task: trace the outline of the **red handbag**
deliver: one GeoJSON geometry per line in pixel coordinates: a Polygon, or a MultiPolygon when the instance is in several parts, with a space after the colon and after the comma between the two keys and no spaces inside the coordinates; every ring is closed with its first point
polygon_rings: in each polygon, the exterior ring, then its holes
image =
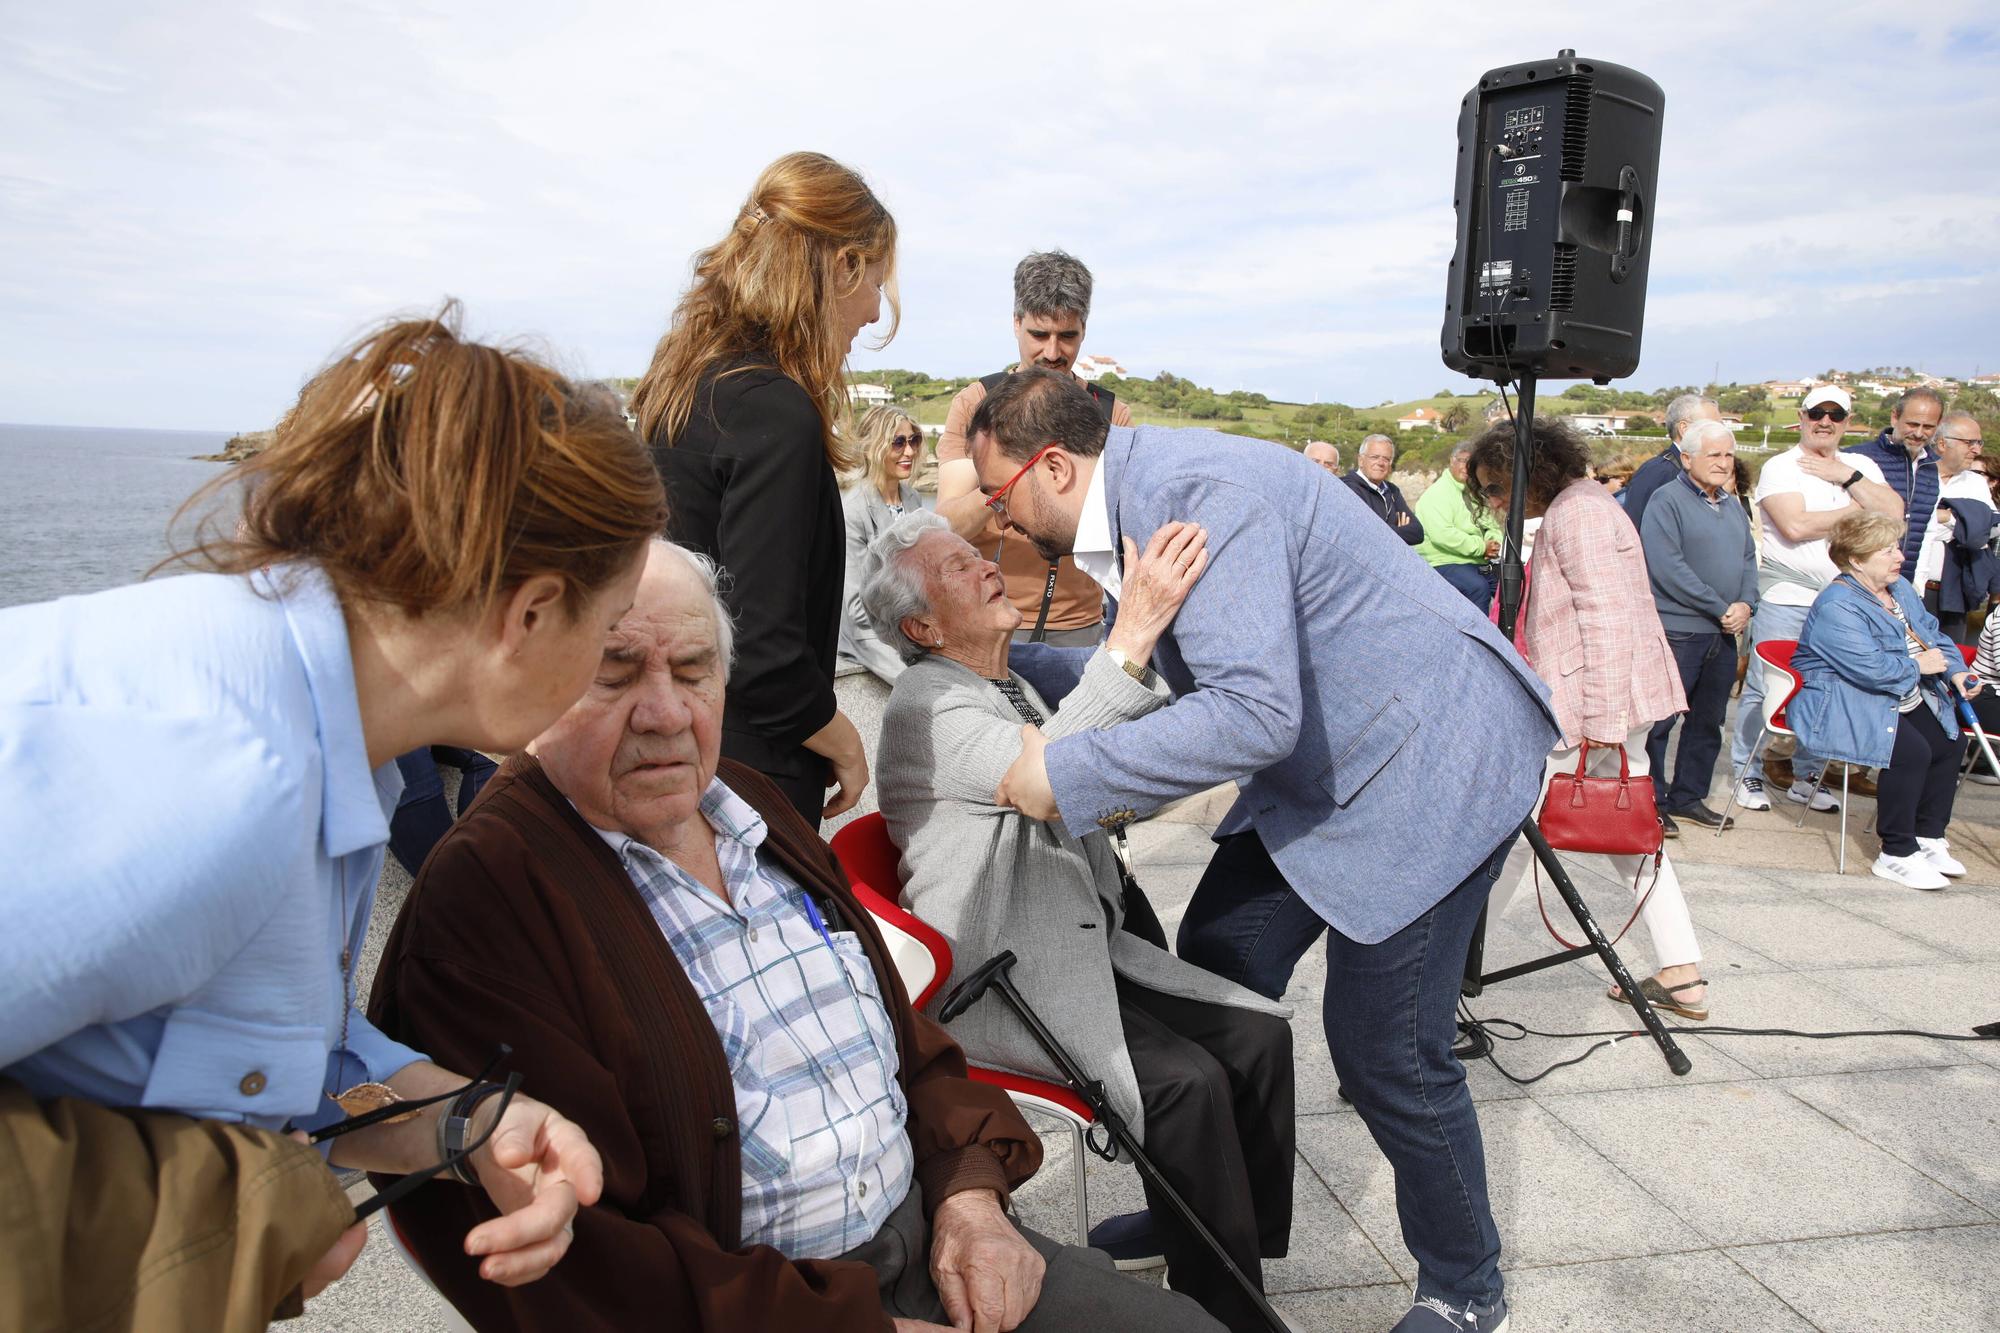
{"type": "MultiPolygon", "coordinates": [[[[1585,771],[1590,744],[1586,740],[1580,749],[1576,772],[1552,775],[1537,823],[1552,849],[1577,853],[1651,856],[1656,885],[1663,855],[1664,828],[1659,819],[1651,777],[1631,778],[1628,758],[1621,745],[1619,777],[1588,776],[1585,771]]],[[[1638,904],[1612,943],[1617,944],[1642,912],[1653,886],[1639,894],[1638,882],[1646,867],[1641,863],[1632,885],[1638,904]]],[[[1536,893],[1544,924],[1550,935],[1567,948],[1579,948],[1556,931],[1542,903],[1538,863],[1534,864],[1536,893]]]]}
{"type": "Polygon", "coordinates": [[[1576,771],[1552,776],[1537,821],[1547,842],[1555,849],[1581,853],[1621,855],[1652,855],[1661,852],[1664,836],[1650,777],[1631,778],[1628,758],[1621,746],[1619,777],[1586,775],[1589,741],[1583,742],[1576,771]]]}

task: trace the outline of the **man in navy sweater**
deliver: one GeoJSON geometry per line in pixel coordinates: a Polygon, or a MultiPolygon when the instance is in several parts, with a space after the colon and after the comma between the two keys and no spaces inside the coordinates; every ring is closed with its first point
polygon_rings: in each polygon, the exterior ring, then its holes
{"type": "Polygon", "coordinates": [[[1718,420],[1692,422],[1679,444],[1680,474],[1653,494],[1645,510],[1641,536],[1656,608],[1677,663],[1688,704],[1671,784],[1667,781],[1666,748],[1675,717],[1656,723],[1647,744],[1659,808],[1672,818],[1716,829],[1725,822],[1705,801],[1721,744],[1722,728],[1737,661],[1737,634],[1749,624],[1758,598],[1757,554],[1744,510],[1725,487],[1734,469],[1735,435],[1718,420]]]}
{"type": "Polygon", "coordinates": [[[1364,439],[1357,453],[1356,468],[1341,478],[1363,503],[1380,516],[1403,542],[1411,546],[1419,545],[1425,538],[1424,529],[1397,485],[1389,479],[1395,458],[1395,445],[1386,435],[1372,434],[1364,439]]]}
{"type": "Polygon", "coordinates": [[[1854,450],[1879,464],[1886,482],[1902,498],[1907,526],[1903,548],[1905,577],[1915,577],[1926,531],[1938,502],[1940,482],[1937,456],[1929,446],[1945,409],[1941,396],[1929,387],[1915,387],[1904,393],[1894,406],[1890,428],[1854,450]]]}

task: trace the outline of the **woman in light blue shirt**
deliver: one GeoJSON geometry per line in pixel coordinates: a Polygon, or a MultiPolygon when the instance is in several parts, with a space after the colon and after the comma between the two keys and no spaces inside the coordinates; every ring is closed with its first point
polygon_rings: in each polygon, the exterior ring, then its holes
{"type": "MultiPolygon", "coordinates": [[[[241,487],[241,508],[222,506],[181,559],[200,573],[0,612],[0,883],[10,920],[0,936],[0,1072],[34,1093],[296,1130],[321,1130],[366,1107],[445,1094],[468,1081],[377,1032],[356,1008],[354,975],[401,781],[394,757],[428,743],[508,752],[535,737],[587,688],[606,632],[630,605],[646,543],[665,518],[658,477],[614,402],[520,356],[461,340],[450,307],[436,319],[390,324],[342,353],[304,389],[266,450],[196,501],[241,487]]],[[[536,1279],[567,1249],[569,1218],[598,1192],[602,1166],[580,1130],[537,1101],[453,1101],[474,1123],[445,1128],[440,1105],[331,1140],[333,1163],[402,1175],[432,1166],[506,1108],[469,1169],[502,1214],[467,1236],[487,1278],[509,1284],[536,1279]]]]}

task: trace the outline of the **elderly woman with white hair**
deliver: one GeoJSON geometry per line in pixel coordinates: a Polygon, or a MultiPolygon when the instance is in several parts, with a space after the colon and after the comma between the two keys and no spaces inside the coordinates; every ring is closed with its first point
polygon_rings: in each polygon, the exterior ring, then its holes
{"type": "MultiPolygon", "coordinates": [[[[1120,868],[1105,833],[1079,839],[995,802],[996,790],[1031,727],[1053,738],[1144,716],[1166,700],[1148,665],[1152,650],[1206,565],[1205,532],[1175,523],[1153,534],[1143,554],[1126,539],[1124,591],[1115,623],[1069,694],[1053,706],[1007,666],[1012,632],[1022,621],[998,570],[934,514],[899,518],[871,547],[862,598],[883,639],[898,646],[906,663],[884,716],[877,766],[880,806],[900,851],[905,905],[952,941],[955,980],[1006,948],[1018,955],[1013,977],[1063,1044],[1105,1086],[1111,1102],[1243,1270],[1260,1281],[1260,1259],[1283,1256],[1289,1243],[1294,1140],[1292,1046],[1285,1009],[1119,929],[1123,912],[1120,868]]],[[[1136,1253],[1165,1254],[1173,1284],[1234,1329],[1264,1326],[1217,1261],[1167,1208],[1153,1206],[1149,1247],[1143,1217],[1117,1219],[1136,1253]]],[[[978,1004],[952,1023],[953,1032],[974,1062],[1045,1078],[1059,1077],[1035,1041],[1004,1005],[978,1004]]]]}

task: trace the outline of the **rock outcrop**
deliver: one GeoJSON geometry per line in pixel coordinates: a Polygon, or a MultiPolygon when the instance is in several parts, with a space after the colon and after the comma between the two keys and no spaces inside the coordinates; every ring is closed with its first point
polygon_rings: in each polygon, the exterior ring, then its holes
{"type": "Polygon", "coordinates": [[[200,461],[209,461],[227,463],[240,463],[255,455],[271,442],[274,433],[270,431],[254,431],[237,434],[229,439],[220,453],[195,456],[200,461]]]}

